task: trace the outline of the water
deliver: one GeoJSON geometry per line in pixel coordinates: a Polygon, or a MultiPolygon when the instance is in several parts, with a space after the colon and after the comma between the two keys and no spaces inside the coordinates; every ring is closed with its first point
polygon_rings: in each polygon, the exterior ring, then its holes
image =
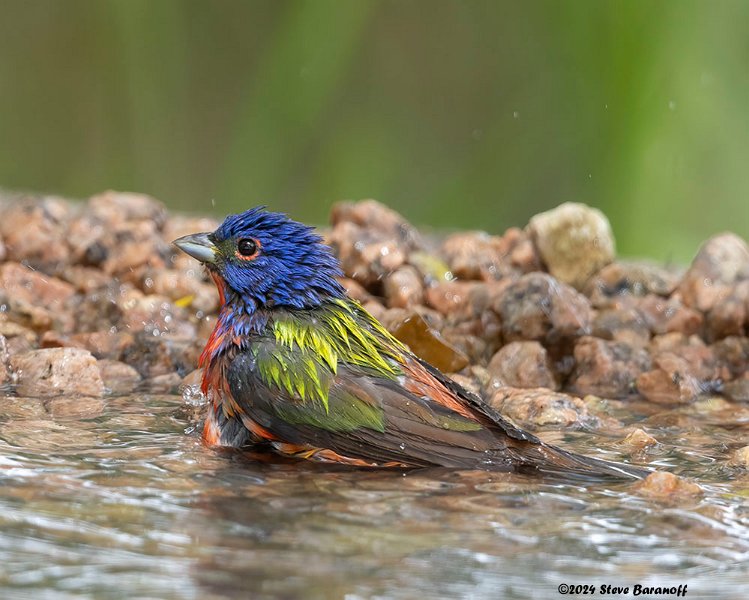
{"type": "MultiPolygon", "coordinates": [[[[295,462],[247,452],[219,452],[205,449],[194,432],[198,411],[177,395],[142,395],[97,401],[0,398],[0,598],[220,599],[225,598],[559,598],[559,584],[630,586],[630,593],[605,597],[633,597],[631,585],[688,585],[688,598],[744,598],[749,577],[749,476],[723,466],[730,449],[747,444],[747,410],[720,401],[662,413],[652,408],[643,423],[663,444],[650,460],[700,481],[705,495],[669,501],[649,499],[637,494],[630,483],[586,486],[504,474],[434,470],[412,472],[359,470],[295,462]]],[[[615,440],[601,432],[579,432],[563,437],[565,448],[618,458],[615,440]]]]}

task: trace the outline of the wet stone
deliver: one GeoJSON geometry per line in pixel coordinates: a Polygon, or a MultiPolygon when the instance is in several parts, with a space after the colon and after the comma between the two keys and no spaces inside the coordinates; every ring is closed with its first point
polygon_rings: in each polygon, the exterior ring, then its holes
{"type": "Polygon", "coordinates": [[[582,336],[590,333],[592,326],[592,310],[586,298],[567,285],[559,282],[549,275],[540,273],[529,273],[509,285],[495,303],[495,309],[501,319],[503,336],[506,341],[525,340],[536,340],[548,345],[553,345],[563,340],[582,336]]]}
{"type": "Polygon", "coordinates": [[[646,432],[642,429],[636,428],[627,435],[620,443],[621,444],[629,447],[634,450],[639,450],[658,445],[658,441],[651,435],[646,432]]]}
{"type": "Polygon", "coordinates": [[[637,391],[643,396],[652,402],[660,404],[684,404],[694,401],[703,391],[700,380],[695,376],[693,370],[685,359],[673,353],[665,352],[656,356],[654,360],[654,368],[638,376],[636,383],[637,391]]]}
{"type": "Polygon", "coordinates": [[[555,391],[559,387],[553,372],[551,362],[546,350],[540,343],[532,341],[512,342],[502,347],[491,359],[487,368],[492,380],[490,385],[494,388],[504,385],[517,388],[547,388],[555,391]]]}
{"type": "Polygon", "coordinates": [[[68,418],[73,419],[94,418],[102,414],[105,404],[101,398],[91,397],[77,397],[73,398],[63,397],[58,398],[50,398],[44,402],[44,408],[54,419],[63,419],[68,418]]]}
{"type": "Polygon", "coordinates": [[[742,280],[749,279],[749,248],[744,240],[732,233],[723,233],[712,238],[703,244],[684,277],[678,289],[686,305],[707,312],[731,295],[732,288],[742,280]]]}
{"type": "Polygon", "coordinates": [[[569,428],[598,425],[598,419],[590,413],[584,401],[576,397],[546,389],[521,389],[506,387],[498,390],[488,401],[491,405],[520,426],[532,428],[551,426],[569,428]]]}
{"type": "Polygon", "coordinates": [[[645,479],[635,485],[635,490],[641,495],[653,499],[659,499],[666,500],[687,497],[701,496],[703,492],[699,485],[667,472],[656,471],[647,476],[645,479]]]}
{"type": "Polygon", "coordinates": [[[576,365],[569,384],[571,390],[581,394],[590,394],[607,398],[625,398],[636,393],[635,384],[637,378],[651,367],[650,357],[644,349],[621,342],[607,341],[592,337],[583,337],[575,343],[574,354],[576,365]]]}
{"type": "Polygon", "coordinates": [[[16,391],[19,395],[37,397],[65,395],[101,396],[104,392],[104,385],[94,357],[86,350],[75,348],[53,348],[32,351],[11,357],[11,367],[17,378],[16,391]]]}
{"type": "Polygon", "coordinates": [[[529,222],[528,229],[544,264],[555,278],[578,289],[582,289],[590,277],[613,260],[615,253],[615,244],[609,221],[600,210],[577,203],[565,203],[551,210],[534,216],[529,222]]]}
{"type": "Polygon", "coordinates": [[[739,467],[745,469],[749,469],[749,446],[744,446],[734,451],[731,456],[729,462],[730,466],[739,467]]]}

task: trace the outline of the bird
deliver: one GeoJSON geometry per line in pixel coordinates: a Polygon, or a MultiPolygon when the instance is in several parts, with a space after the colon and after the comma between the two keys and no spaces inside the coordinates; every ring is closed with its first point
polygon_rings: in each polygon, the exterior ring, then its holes
{"type": "Polygon", "coordinates": [[[314,228],[262,207],[256,207],[227,217],[215,231],[187,235],[174,241],[175,246],[205,265],[218,290],[220,307],[215,326],[197,363],[203,369],[201,389],[210,402],[201,438],[209,446],[243,447],[262,442],[281,455],[359,467],[414,468],[441,467],[598,478],[641,479],[648,470],[576,454],[545,442],[503,417],[497,409],[411,352],[358,302],[348,296],[340,280],[343,274],[338,259],[314,228]]]}

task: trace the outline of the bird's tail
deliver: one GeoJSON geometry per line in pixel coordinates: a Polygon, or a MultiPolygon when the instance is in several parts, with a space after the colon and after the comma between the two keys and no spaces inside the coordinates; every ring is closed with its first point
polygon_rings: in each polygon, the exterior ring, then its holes
{"type": "Polygon", "coordinates": [[[580,479],[588,481],[613,480],[639,480],[651,473],[650,469],[585,456],[567,451],[552,445],[541,443],[524,449],[520,454],[521,466],[518,471],[532,471],[540,474],[569,479],[580,479]]]}

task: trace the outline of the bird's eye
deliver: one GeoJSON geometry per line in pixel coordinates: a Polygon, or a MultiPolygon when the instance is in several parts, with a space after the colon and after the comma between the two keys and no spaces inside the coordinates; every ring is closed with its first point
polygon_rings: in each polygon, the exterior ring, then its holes
{"type": "Polygon", "coordinates": [[[246,259],[250,259],[255,257],[258,251],[259,245],[257,241],[250,238],[243,238],[237,241],[237,251],[236,253],[239,258],[246,259]]]}

